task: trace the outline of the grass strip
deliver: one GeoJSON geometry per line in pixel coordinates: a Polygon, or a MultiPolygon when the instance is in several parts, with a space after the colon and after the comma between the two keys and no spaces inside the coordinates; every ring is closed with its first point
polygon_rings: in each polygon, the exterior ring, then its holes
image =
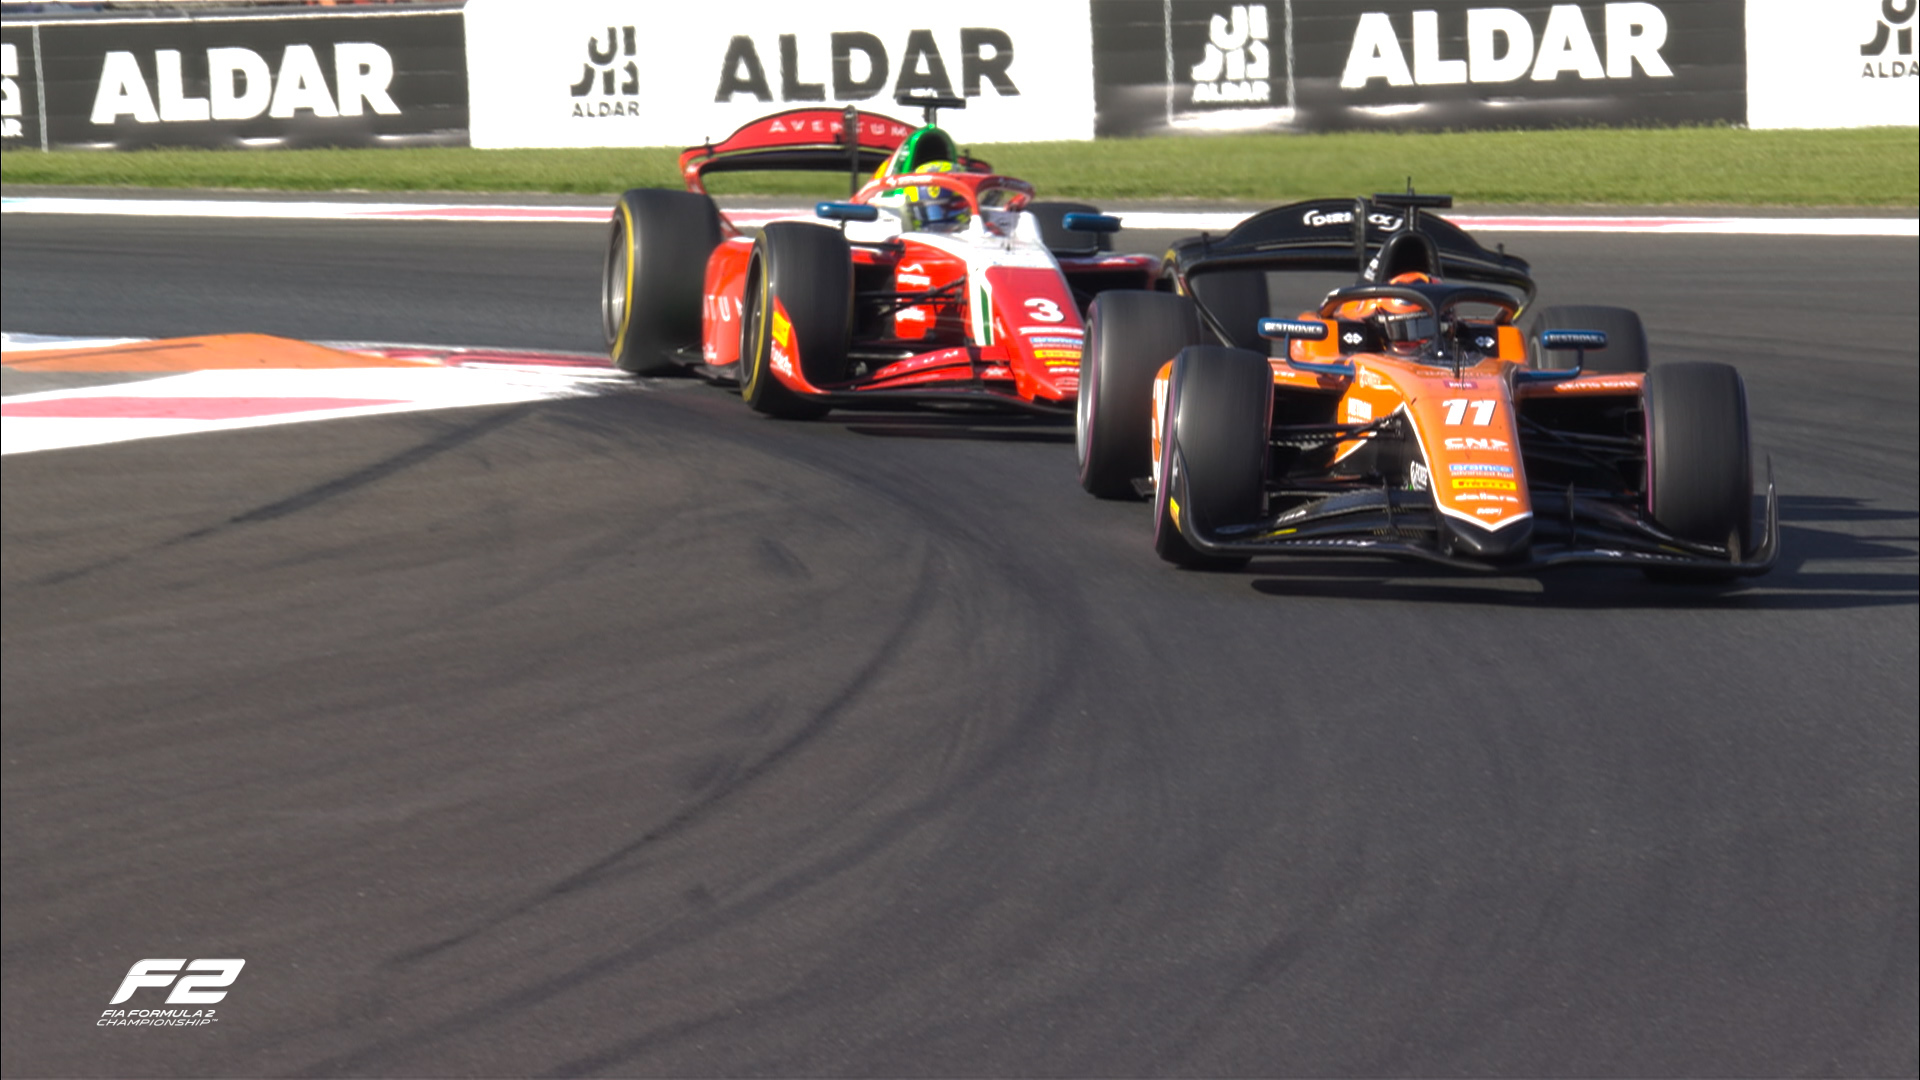
{"type": "MultiPolygon", "coordinates": [[[[1439,133],[1356,133],[1158,138],[969,146],[1003,173],[1030,179],[1044,196],[1096,199],[1186,198],[1264,202],[1402,189],[1410,176],[1418,190],[1449,193],[1466,203],[1912,207],[1920,203],[1920,128],[1880,128],[1825,131],[1756,131],[1724,127],[1439,133]]],[[[529,192],[611,194],[632,187],[680,187],[674,148],[493,150],[425,148],[345,150],[151,150],[128,153],[12,150],[0,155],[0,181],[10,184],[314,191],[529,192]]],[[[716,194],[845,194],[845,181],[832,175],[735,174],[716,178],[716,194]]]]}

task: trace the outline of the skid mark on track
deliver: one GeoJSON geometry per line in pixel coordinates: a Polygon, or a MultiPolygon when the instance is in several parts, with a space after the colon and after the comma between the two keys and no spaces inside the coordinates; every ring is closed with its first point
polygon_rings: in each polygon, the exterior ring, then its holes
{"type": "MultiPolygon", "coordinates": [[[[227,525],[243,525],[273,520],[304,511],[345,494],[368,486],[432,459],[518,421],[528,413],[528,407],[523,405],[508,409],[342,478],[321,484],[296,495],[231,518],[227,525]]],[[[206,529],[193,534],[193,539],[216,530],[206,529]]]]}
{"type": "Polygon", "coordinates": [[[805,563],[789,546],[774,538],[761,538],[756,545],[760,564],[773,575],[790,580],[802,581],[811,579],[813,575],[805,563]]]}
{"type": "MultiPolygon", "coordinates": [[[[839,807],[834,822],[858,821],[854,834],[832,840],[831,848],[738,893],[718,899],[701,884],[693,909],[649,928],[586,962],[511,989],[405,1033],[315,1064],[317,1072],[362,1072],[393,1055],[459,1035],[576,990],[594,980],[699,942],[784,905],[857,868],[952,812],[954,805],[976,799],[1010,769],[1029,759],[1063,714],[1073,679],[1047,679],[1044,672],[1027,671],[1009,688],[994,700],[1007,706],[1004,713],[982,700],[980,708],[995,715],[994,730],[982,741],[946,725],[921,735],[927,753],[906,755],[936,768],[948,778],[926,790],[916,786],[895,809],[871,808],[868,797],[856,796],[862,808],[839,807]],[[976,742],[971,753],[957,748],[962,741],[976,742]]],[[[999,572],[1002,539],[989,530],[958,532],[961,551],[952,550],[955,534],[940,527],[947,512],[938,499],[929,499],[936,512],[928,524],[936,545],[922,557],[896,626],[877,636],[880,646],[794,733],[763,755],[713,776],[714,787],[649,831],[464,931],[391,957],[383,967],[393,975],[493,933],[511,933],[511,924],[557,900],[658,868],[649,851],[704,824],[737,797],[768,780],[821,740],[888,674],[910,666],[908,653],[927,648],[928,609],[958,606],[964,626],[951,630],[967,641],[1001,622],[999,609],[982,610],[976,593],[953,588],[956,556],[980,572],[999,572]]],[[[661,1041],[672,1041],[696,1025],[666,1025],[562,1065],[556,1071],[573,1075],[626,1059],[661,1041]]],[[[1032,600],[1027,590],[1009,585],[1001,596],[1048,625],[1076,622],[1071,613],[1032,600]]],[[[840,475],[812,454],[802,454],[798,465],[840,475]]],[[[918,498],[909,498],[908,510],[924,518],[918,498]]],[[[784,1001],[805,991],[795,989],[776,996],[784,1001]]]]}
{"type": "MultiPolygon", "coordinates": [[[[971,803],[1050,740],[1076,689],[1073,678],[1054,679],[1030,670],[1001,696],[1008,707],[1003,714],[983,700],[978,709],[995,714],[995,729],[967,753],[959,744],[970,741],[966,732],[947,725],[925,733],[926,755],[906,755],[936,765],[946,780],[929,788],[916,787],[903,805],[883,811],[861,796],[858,808],[840,807],[836,822],[859,820],[854,835],[831,841],[832,849],[723,900],[701,885],[693,909],[647,930],[610,952],[463,1009],[456,1014],[390,1040],[318,1064],[317,1071],[364,1071],[390,1054],[450,1038],[549,1001],[599,979],[701,941],[777,909],[862,866],[953,812],[955,805],[971,803]]],[[[392,958],[389,968],[420,962],[492,932],[558,898],[650,869],[657,861],[636,859],[649,847],[686,832],[825,735],[879,678],[902,665],[902,654],[925,645],[908,639],[924,636],[928,607],[959,605],[963,622],[981,626],[955,629],[965,637],[999,622],[996,611],[980,611],[975,593],[953,590],[953,553],[945,543],[924,560],[914,590],[902,608],[907,620],[882,639],[888,643],[799,732],[757,761],[715,779],[721,785],[646,835],[558,882],[544,892],[466,932],[392,958]]],[[[733,1017],[715,1016],[661,1026],[564,1062],[551,1071],[556,1075],[578,1075],[621,1065],[659,1045],[687,1038],[733,1017]]],[[[946,530],[948,512],[937,497],[924,506],[909,498],[908,509],[927,520],[931,536],[960,539],[978,569],[1000,570],[1003,539],[989,530],[946,530]]],[[[1032,600],[1030,591],[1010,584],[1003,594],[1049,625],[1081,622],[1069,611],[1032,600]]],[[[810,990],[804,984],[761,998],[774,1006],[804,1001],[810,990]]]]}
{"type": "MultiPolygon", "coordinates": [[[[486,1013],[501,1014],[558,995],[596,978],[702,940],[787,903],[864,864],[918,830],[939,820],[955,802],[980,793],[1010,765],[1023,758],[1058,714],[1047,709],[1058,692],[1044,695],[1035,707],[1007,725],[1007,734],[953,782],[889,815],[856,842],[731,902],[707,905],[692,917],[660,930],[613,955],[490,1005],[486,1013]]],[[[788,1006],[805,1006],[816,990],[804,980],[797,985],[738,1004],[731,1011],[680,1022],[636,1035],[593,1053],[569,1060],[540,1075],[573,1076],[631,1070],[635,1058],[736,1020],[738,1011],[775,1014],[788,1006]]],[[[470,1023],[484,1022],[486,1016],[476,1009],[470,1023]]]]}
{"type": "MultiPolygon", "coordinates": [[[[473,1016],[469,1023],[482,1023],[491,1014],[500,1014],[553,997],[597,978],[702,940],[786,904],[860,866],[946,815],[956,803],[979,795],[1011,766],[1027,758],[1058,717],[1057,700],[1068,692],[1065,687],[1052,686],[1007,725],[999,741],[983,749],[977,761],[949,783],[883,818],[852,844],[730,902],[709,906],[652,934],[620,952],[526,990],[473,1016]]],[[[728,1011],[678,1022],[626,1038],[594,1052],[565,1061],[540,1075],[572,1076],[633,1070],[637,1058],[736,1021],[741,1011],[762,1015],[787,1015],[790,1008],[806,1008],[818,989],[804,978],[794,985],[735,1005],[728,1011]]],[[[1079,901],[1086,908],[1098,907],[1099,899],[1088,895],[1079,901]]]]}
{"type": "Polygon", "coordinates": [[[36,586],[56,586],[212,536],[233,527],[257,524],[290,516],[378,482],[469,443],[521,419],[529,409],[523,405],[487,417],[343,477],[323,483],[299,493],[231,517],[223,522],[198,528],[139,551],[119,555],[31,582],[36,586]]]}
{"type": "Polygon", "coordinates": [[[547,887],[544,891],[466,931],[396,955],[386,963],[388,967],[404,966],[435,956],[535,910],[549,902],[616,876],[630,859],[649,848],[675,836],[701,821],[722,802],[769,774],[826,731],[883,673],[889,670],[914,637],[914,616],[928,601],[938,584],[929,566],[923,565],[916,587],[904,609],[908,613],[885,639],[886,644],[857,669],[840,690],[783,742],[732,775],[655,828],[547,887]]]}

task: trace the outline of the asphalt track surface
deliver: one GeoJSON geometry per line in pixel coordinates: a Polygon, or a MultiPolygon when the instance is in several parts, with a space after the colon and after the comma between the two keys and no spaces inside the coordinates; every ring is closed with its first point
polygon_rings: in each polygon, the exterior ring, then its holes
{"type": "MultiPolygon", "coordinates": [[[[665,379],[603,397],[315,423],[7,457],[4,489],[4,1073],[20,1075],[1914,1075],[1916,1071],[1916,607],[1916,253],[1914,241],[1533,235],[1506,239],[1535,262],[1546,302],[1627,303],[1646,314],[1657,357],[1731,360],[1748,378],[1757,442],[1779,477],[1785,556],[1771,576],[1732,591],[1664,587],[1611,571],[1492,581],[1388,564],[1259,562],[1242,574],[1183,574],[1154,559],[1145,507],[1092,501],[1073,484],[1070,428],[918,416],[769,422],[717,387],[665,379]],[[243,957],[248,964],[208,1028],[135,1031],[94,1026],[127,966],[140,957],[243,957]]],[[[579,225],[340,224],[9,217],[1,235],[5,330],[152,336],[248,330],[303,337],[596,350],[599,230],[579,225]]]]}

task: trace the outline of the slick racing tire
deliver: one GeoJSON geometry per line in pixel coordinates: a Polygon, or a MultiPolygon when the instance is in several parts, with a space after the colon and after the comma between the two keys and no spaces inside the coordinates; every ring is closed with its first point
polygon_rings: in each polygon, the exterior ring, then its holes
{"type": "Polygon", "coordinates": [[[1101,213],[1095,206],[1074,202],[1033,202],[1023,208],[1036,218],[1043,244],[1056,256],[1085,257],[1112,250],[1112,242],[1110,234],[1070,230],[1065,227],[1064,218],[1068,213],[1101,213]]]}
{"type": "Polygon", "coordinates": [[[1076,408],[1076,444],[1080,483],[1085,490],[1102,499],[1138,499],[1133,481],[1151,476],[1152,384],[1161,366],[1188,346],[1207,341],[1195,304],[1185,297],[1167,293],[1133,290],[1111,290],[1097,295],[1089,311],[1087,346],[1082,356],[1076,408]]]}
{"type": "MultiPolygon", "coordinates": [[[[1752,480],[1749,423],[1744,383],[1736,369],[1723,363],[1687,362],[1659,365],[1648,374],[1646,385],[1647,463],[1648,508],[1653,519],[1669,533],[1692,542],[1726,546],[1733,562],[1741,560],[1750,550],[1752,519],[1752,480]]],[[[1719,576],[1710,572],[1680,575],[1694,578],[1719,576]]],[[[1654,576],[1674,577],[1669,571],[1654,576]]]]}
{"type": "Polygon", "coordinates": [[[1620,374],[1643,373],[1649,371],[1649,350],[1645,331],[1637,312],[1624,308],[1594,305],[1561,305],[1542,309],[1532,322],[1526,338],[1531,367],[1542,370],[1565,370],[1571,368],[1580,354],[1569,351],[1541,349],[1538,343],[1540,331],[1552,329],[1578,329],[1603,331],[1607,336],[1609,344],[1603,349],[1584,352],[1584,371],[1595,374],[1620,374]]]}
{"type": "Polygon", "coordinates": [[[721,241],[721,223],[712,198],[689,192],[637,188],[621,195],[613,214],[611,235],[603,270],[603,330],[611,359],[621,370],[640,375],[657,375],[679,370],[678,351],[699,349],[702,336],[703,288],[708,257],[721,241]]]}
{"type": "Polygon", "coordinates": [[[1272,371],[1267,357],[1259,352],[1214,346],[1196,346],[1185,349],[1175,360],[1169,381],[1162,431],[1163,445],[1155,507],[1155,550],[1163,559],[1187,569],[1230,570],[1246,566],[1248,557],[1208,555],[1195,550],[1179,529],[1183,516],[1195,530],[1209,532],[1222,526],[1256,522],[1264,513],[1266,468],[1270,446],[1273,394],[1272,371]]]}
{"type": "Polygon", "coordinates": [[[743,297],[740,388],[743,397],[754,411],[786,419],[809,419],[825,414],[831,406],[805,398],[777,380],[774,371],[775,304],[787,314],[789,341],[784,348],[798,352],[801,376],[818,388],[844,380],[852,325],[854,284],[850,249],[843,233],[830,227],[801,222],[771,222],[764,228],[752,251],[743,297]]]}

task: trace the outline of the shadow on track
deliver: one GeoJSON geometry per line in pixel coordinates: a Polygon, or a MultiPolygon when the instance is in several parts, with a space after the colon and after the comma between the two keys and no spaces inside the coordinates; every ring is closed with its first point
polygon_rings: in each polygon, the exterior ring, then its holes
{"type": "MultiPolygon", "coordinates": [[[[904,438],[1072,444],[1075,438],[1072,417],[1032,416],[977,412],[914,412],[910,413],[863,413],[835,414],[829,422],[841,422],[850,433],[878,438],[904,438]]],[[[1062,475],[1072,484],[1072,474],[1067,472],[1062,475]]]]}
{"type": "Polygon", "coordinates": [[[1455,603],[1595,610],[1714,607],[1760,610],[1809,610],[1914,605],[1920,602],[1920,576],[1885,564],[1889,560],[1914,560],[1916,537],[1867,537],[1819,526],[1830,522],[1915,522],[1920,516],[1911,511],[1873,508],[1856,499],[1808,496],[1781,496],[1781,560],[1769,575],[1729,583],[1692,585],[1654,582],[1626,569],[1584,568],[1509,577],[1463,577],[1444,568],[1413,564],[1327,560],[1261,560],[1254,563],[1254,590],[1272,596],[1333,598],[1392,602],[1455,603]]]}
{"type": "MultiPolygon", "coordinates": [[[[987,405],[957,404],[865,409],[838,408],[824,418],[799,423],[838,424],[851,433],[878,438],[962,440],[1072,444],[1074,440],[1074,418],[1071,414],[1055,415],[1018,412],[987,405]]],[[[698,381],[738,400],[738,385],[688,371],[641,378],[636,381],[659,389],[698,381]]]]}

